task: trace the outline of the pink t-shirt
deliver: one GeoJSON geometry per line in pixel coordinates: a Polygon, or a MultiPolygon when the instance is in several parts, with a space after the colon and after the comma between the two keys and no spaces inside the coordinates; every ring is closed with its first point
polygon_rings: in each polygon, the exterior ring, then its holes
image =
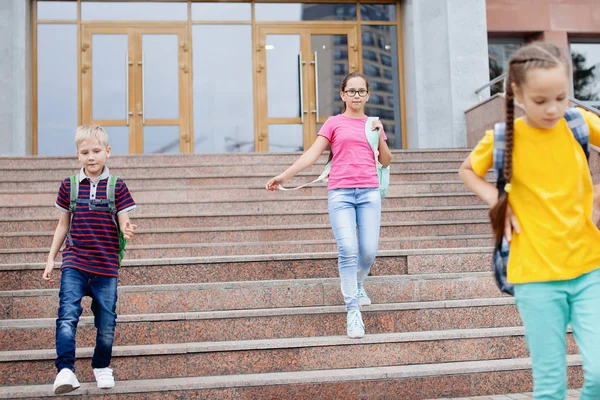
{"type": "MultiPolygon", "coordinates": [[[[375,163],[374,154],[368,142],[365,131],[366,116],[362,118],[352,118],[340,114],[328,118],[318,133],[329,140],[333,154],[331,169],[328,182],[328,189],[349,188],[379,188],[379,183],[375,163]]],[[[387,141],[386,133],[382,131],[383,138],[387,141]]]]}

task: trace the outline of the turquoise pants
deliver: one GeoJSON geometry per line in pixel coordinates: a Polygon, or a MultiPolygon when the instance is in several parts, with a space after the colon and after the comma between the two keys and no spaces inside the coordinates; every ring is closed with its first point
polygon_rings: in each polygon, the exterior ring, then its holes
{"type": "Polygon", "coordinates": [[[567,324],[571,324],[574,336],[581,353],[585,380],[581,400],[600,400],[600,268],[592,272],[572,280],[551,282],[519,284],[515,286],[515,299],[525,330],[526,341],[531,354],[533,371],[535,400],[564,400],[567,392],[566,337],[567,324]]]}

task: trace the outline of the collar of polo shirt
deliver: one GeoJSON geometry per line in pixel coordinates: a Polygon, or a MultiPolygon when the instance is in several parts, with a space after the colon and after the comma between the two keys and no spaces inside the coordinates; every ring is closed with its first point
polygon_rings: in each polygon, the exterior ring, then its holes
{"type": "Polygon", "coordinates": [[[80,184],[83,180],[88,179],[92,182],[98,181],[109,178],[110,174],[109,172],[109,168],[105,165],[102,174],[94,180],[93,180],[87,176],[86,176],[84,168],[82,167],[77,177],[80,184]]]}

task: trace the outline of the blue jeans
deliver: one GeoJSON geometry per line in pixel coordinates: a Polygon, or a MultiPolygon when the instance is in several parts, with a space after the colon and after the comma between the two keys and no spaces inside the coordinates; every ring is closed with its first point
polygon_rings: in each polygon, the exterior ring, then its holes
{"type": "Polygon", "coordinates": [[[527,344],[531,353],[534,382],[534,400],[564,400],[567,391],[566,336],[567,324],[571,323],[572,331],[581,353],[585,380],[581,400],[600,400],[600,268],[592,272],[572,280],[551,282],[519,284],[515,286],[515,300],[524,325],[527,344]]]}
{"type": "Polygon", "coordinates": [[[347,310],[358,310],[358,284],[363,284],[377,255],[380,229],[381,209],[381,196],[378,188],[366,189],[333,189],[328,192],[328,207],[329,215],[338,250],[338,267],[341,280],[341,289],[347,310]]]}
{"type": "Polygon", "coordinates": [[[91,308],[94,315],[94,324],[97,330],[96,343],[92,364],[92,368],[104,368],[110,365],[116,324],[117,284],[117,278],[98,275],[86,272],[73,268],[64,268],[62,272],[59,296],[60,302],[56,324],[56,345],[57,357],[55,364],[59,371],[64,368],[68,368],[74,371],[76,342],[76,330],[82,310],[81,303],[83,297],[87,295],[92,298],[91,308]]]}

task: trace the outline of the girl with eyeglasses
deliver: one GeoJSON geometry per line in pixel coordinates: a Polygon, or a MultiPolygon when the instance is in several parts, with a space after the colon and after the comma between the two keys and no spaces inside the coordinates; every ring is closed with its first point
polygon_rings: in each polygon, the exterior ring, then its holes
{"type": "MultiPolygon", "coordinates": [[[[368,81],[360,72],[353,72],[346,76],[341,85],[340,96],[344,103],[341,114],[328,118],[321,128],[313,145],[290,167],[284,172],[268,181],[266,185],[266,190],[278,190],[283,183],[315,163],[325,149],[330,145],[332,156],[331,170],[328,181],[328,211],[338,250],[338,267],[341,280],[341,291],[347,308],[347,335],[352,338],[362,338],[366,332],[359,307],[372,304],[363,286],[377,253],[380,229],[381,207],[381,198],[377,171],[374,167],[374,153],[369,144],[365,132],[366,117],[364,108],[370,96],[368,81]]],[[[371,129],[377,129],[379,133],[379,162],[385,167],[390,164],[392,156],[382,124],[378,119],[372,123],[371,129]]]]}

